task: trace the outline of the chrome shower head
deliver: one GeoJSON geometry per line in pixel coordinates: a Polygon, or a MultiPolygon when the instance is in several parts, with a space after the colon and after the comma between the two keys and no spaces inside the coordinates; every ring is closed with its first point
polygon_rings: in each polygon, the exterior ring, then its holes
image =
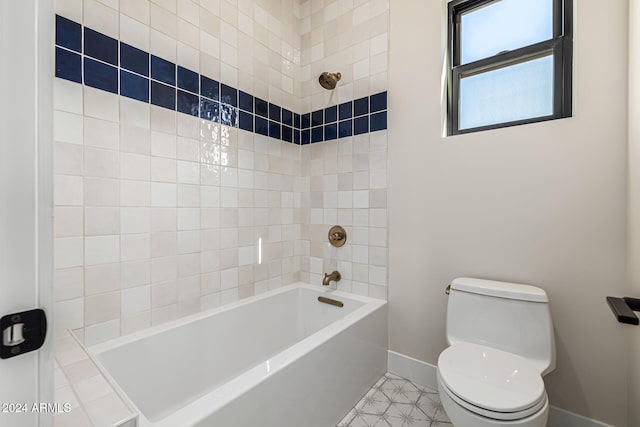
{"type": "Polygon", "coordinates": [[[322,87],[328,90],[332,90],[336,88],[337,83],[341,78],[341,73],[338,72],[336,73],[323,72],[319,77],[318,81],[322,87]]]}

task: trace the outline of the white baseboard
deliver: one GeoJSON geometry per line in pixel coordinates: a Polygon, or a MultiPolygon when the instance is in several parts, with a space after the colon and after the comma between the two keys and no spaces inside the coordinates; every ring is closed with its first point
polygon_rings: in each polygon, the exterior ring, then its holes
{"type": "Polygon", "coordinates": [[[437,383],[436,366],[402,354],[388,350],[388,364],[387,371],[398,376],[408,379],[418,385],[432,389],[437,391],[437,383]]]}
{"type": "Polygon", "coordinates": [[[550,413],[548,427],[615,427],[596,420],[590,419],[578,414],[554,406],[550,406],[550,413]]]}
{"type": "MultiPolygon", "coordinates": [[[[388,363],[387,370],[391,373],[407,379],[421,386],[437,390],[437,367],[433,365],[405,355],[389,350],[388,353],[388,363]]],[[[613,427],[613,426],[594,420],[554,406],[550,406],[550,413],[548,427],[613,427]]]]}

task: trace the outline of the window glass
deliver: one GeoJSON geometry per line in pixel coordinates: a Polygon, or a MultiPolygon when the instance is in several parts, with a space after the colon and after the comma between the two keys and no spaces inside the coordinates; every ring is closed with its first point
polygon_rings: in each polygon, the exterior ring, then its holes
{"type": "Polygon", "coordinates": [[[503,123],[536,117],[548,116],[554,114],[553,103],[554,88],[553,73],[553,55],[549,55],[513,65],[467,76],[461,76],[459,92],[459,129],[467,129],[499,123],[503,123]]]}
{"type": "Polygon", "coordinates": [[[480,7],[471,10],[461,15],[461,39],[460,63],[464,64],[495,55],[501,52],[515,49],[553,38],[553,0],[537,0],[533,1],[513,0],[497,0],[480,7]]]}

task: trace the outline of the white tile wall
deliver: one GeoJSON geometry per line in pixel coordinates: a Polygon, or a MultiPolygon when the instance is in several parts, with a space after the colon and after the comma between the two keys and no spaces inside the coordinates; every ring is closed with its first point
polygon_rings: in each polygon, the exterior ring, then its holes
{"type": "Polygon", "coordinates": [[[302,147],[302,173],[295,186],[299,191],[299,213],[302,224],[301,233],[303,240],[300,244],[308,258],[303,258],[301,280],[315,284],[321,282],[323,273],[338,269],[344,278],[337,285],[339,289],[385,299],[388,282],[387,261],[387,211],[386,198],[387,130],[374,133],[320,143],[302,147]],[[344,226],[348,235],[347,243],[341,248],[335,248],[329,245],[326,238],[327,230],[336,223],[344,226]]]}
{"type": "MultiPolygon", "coordinates": [[[[387,261],[387,130],[338,140],[303,146],[301,155],[302,163],[301,175],[296,183],[302,239],[300,246],[307,257],[303,258],[301,280],[320,284],[323,273],[338,269],[344,278],[337,285],[343,290],[385,299],[388,282],[387,261]],[[327,230],[336,223],[344,226],[348,235],[347,244],[341,248],[333,248],[327,242],[327,230]]],[[[321,0],[307,0],[300,3],[301,32],[302,38],[300,80],[303,110],[310,111],[387,90],[388,21],[389,5],[387,0],[354,1],[350,0],[339,0],[328,2],[321,0]],[[324,71],[342,72],[342,78],[334,91],[326,91],[317,84],[317,76],[324,71]]]]}
{"type": "MultiPolygon", "coordinates": [[[[91,344],[287,284],[300,279],[319,285],[322,273],[338,268],[343,274],[340,289],[386,298],[387,272],[386,165],[387,131],[301,147],[215,124],[84,86],[55,79],[55,247],[57,326],[71,328],[91,344]],[[325,244],[328,226],[340,222],[349,232],[348,245],[337,250],[325,244]]],[[[262,0],[133,0],[129,1],[57,0],[58,13],[113,37],[299,113],[386,90],[388,1],[262,0]],[[321,71],[341,71],[343,76],[335,92],[324,91],[316,82],[321,71]]]]}

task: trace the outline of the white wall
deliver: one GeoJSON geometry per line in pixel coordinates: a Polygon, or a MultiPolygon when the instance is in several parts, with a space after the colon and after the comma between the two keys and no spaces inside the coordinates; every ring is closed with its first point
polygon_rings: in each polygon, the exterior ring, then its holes
{"type": "MultiPolygon", "coordinates": [[[[629,1],[629,96],[628,127],[629,131],[628,160],[629,175],[628,184],[628,262],[629,280],[628,295],[640,298],[640,264],[637,259],[640,253],[640,123],[637,119],[640,114],[640,80],[638,76],[640,72],[640,32],[638,28],[640,24],[640,6],[637,1],[629,1]]],[[[640,373],[640,327],[628,326],[630,337],[629,378],[628,406],[629,410],[629,426],[640,425],[640,373]]]]}
{"type": "Polygon", "coordinates": [[[456,276],[472,276],[533,284],[543,287],[549,293],[556,334],[559,367],[545,379],[552,405],[618,426],[626,426],[627,343],[624,329],[613,320],[604,296],[624,294],[625,279],[627,84],[627,1],[580,0],[575,11],[575,42],[574,117],[566,119],[446,138],[442,138],[442,79],[445,2],[397,0],[390,10],[389,122],[390,309],[390,349],[433,364],[445,346],[446,285],[456,276]]]}

